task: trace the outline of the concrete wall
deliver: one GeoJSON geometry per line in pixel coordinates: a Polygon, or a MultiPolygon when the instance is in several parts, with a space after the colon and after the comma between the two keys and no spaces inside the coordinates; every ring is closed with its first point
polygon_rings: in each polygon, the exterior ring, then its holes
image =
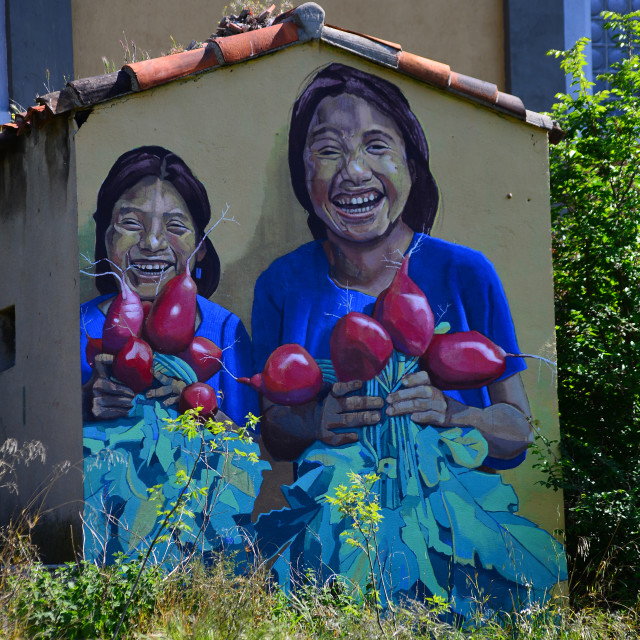
{"type": "MultiPolygon", "coordinates": [[[[36,460],[29,466],[17,464],[17,496],[6,488],[0,488],[0,523],[19,520],[21,510],[28,506],[28,516],[33,517],[37,508],[43,509],[34,538],[42,542],[45,559],[58,561],[71,558],[69,525],[78,526],[82,495],[81,472],[82,453],[78,329],[77,214],[76,203],[75,159],[71,123],[64,117],[59,117],[40,130],[33,129],[0,148],[0,271],[3,275],[0,287],[0,310],[14,309],[15,318],[15,364],[0,372],[0,446],[8,439],[15,439],[20,447],[34,440],[43,443],[46,453],[46,465],[36,460]],[[58,478],[55,468],[67,463],[72,467],[58,478]]],[[[76,527],[76,543],[81,539],[76,527]]],[[[5,475],[0,486],[10,478],[5,475]]]]}
{"type": "MultiPolygon", "coordinates": [[[[326,0],[318,3],[326,10],[326,23],[399,43],[407,51],[449,64],[455,71],[496,83],[502,90],[505,84],[503,35],[502,0],[430,0],[426,2],[371,0],[365,2],[326,0]]],[[[170,36],[186,47],[192,39],[202,41],[214,33],[228,3],[224,0],[214,0],[204,3],[200,0],[187,0],[179,5],[169,0],[138,0],[134,3],[118,0],[102,3],[72,0],[74,61],[78,78],[104,73],[103,56],[120,67],[123,63],[123,51],[120,43],[125,32],[127,41],[136,41],[139,57],[144,49],[155,57],[171,48],[170,36]]]]}
{"type": "Polygon", "coordinates": [[[73,79],[74,74],[71,13],[71,0],[5,0],[7,60],[8,64],[8,97],[26,109],[34,104],[36,96],[61,89],[68,79],[73,79]]]}

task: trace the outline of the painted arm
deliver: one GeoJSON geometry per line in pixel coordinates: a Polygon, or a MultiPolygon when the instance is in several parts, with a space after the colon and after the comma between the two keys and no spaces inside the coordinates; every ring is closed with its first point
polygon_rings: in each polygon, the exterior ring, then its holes
{"type": "Polygon", "coordinates": [[[443,427],[475,427],[487,440],[490,457],[509,460],[524,452],[533,439],[533,431],[530,421],[530,408],[520,375],[516,374],[488,386],[491,405],[485,408],[479,408],[466,405],[447,397],[442,391],[431,385],[427,372],[422,371],[406,375],[403,381],[404,388],[389,395],[386,400],[389,405],[386,411],[387,415],[409,415],[415,423],[443,427]]]}

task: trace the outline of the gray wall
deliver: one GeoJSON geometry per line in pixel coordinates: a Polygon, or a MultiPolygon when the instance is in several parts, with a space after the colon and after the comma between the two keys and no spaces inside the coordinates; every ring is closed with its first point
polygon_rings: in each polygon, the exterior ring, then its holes
{"type": "MultiPolygon", "coordinates": [[[[566,79],[560,68],[559,60],[545,55],[551,49],[566,50],[572,47],[580,37],[591,37],[590,0],[539,0],[532,2],[525,0],[504,0],[505,24],[505,75],[506,91],[521,98],[527,109],[535,111],[549,111],[555,100],[555,93],[570,92],[570,80],[566,79]]],[[[587,76],[591,77],[591,45],[584,50],[587,61],[587,76]]]]}
{"type": "Polygon", "coordinates": [[[34,104],[35,97],[62,88],[66,80],[74,80],[71,10],[71,0],[5,0],[6,35],[9,97],[26,109],[34,104]],[[50,72],[47,81],[47,68],[50,72]]]}
{"type": "Polygon", "coordinates": [[[562,0],[539,0],[532,2],[525,0],[505,0],[505,39],[506,91],[521,98],[527,109],[535,111],[548,111],[553,103],[553,96],[558,92],[565,90],[564,76],[556,59],[546,56],[546,52],[551,49],[564,49],[564,6],[562,0]]]}
{"type": "MultiPolygon", "coordinates": [[[[0,526],[17,517],[21,511],[40,491],[44,509],[35,534],[36,541],[43,541],[44,560],[55,561],[70,557],[69,524],[75,523],[75,544],[81,544],[81,530],[77,527],[82,506],[82,442],[79,355],[79,314],[77,215],[75,153],[72,141],[72,121],[61,115],[45,125],[2,143],[0,152],[0,310],[15,309],[15,365],[6,358],[0,374],[0,447],[9,438],[17,439],[19,445],[34,440],[42,442],[46,451],[46,463],[19,464],[17,479],[19,493],[15,495],[6,488],[0,488],[0,526]],[[68,461],[72,468],[53,482],[50,474],[57,466],[68,461]]],[[[11,338],[4,332],[5,354],[11,338]]],[[[10,458],[5,451],[0,458],[10,458]]]]}

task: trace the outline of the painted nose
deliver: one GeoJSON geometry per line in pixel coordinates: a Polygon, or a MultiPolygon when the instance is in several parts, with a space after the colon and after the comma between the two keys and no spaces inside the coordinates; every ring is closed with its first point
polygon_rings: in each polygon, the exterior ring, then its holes
{"type": "Polygon", "coordinates": [[[162,229],[151,228],[144,233],[141,239],[140,244],[141,249],[153,252],[156,252],[167,247],[166,237],[162,229]]]}
{"type": "Polygon", "coordinates": [[[366,182],[372,178],[372,172],[368,163],[360,151],[352,152],[347,158],[343,170],[344,175],[355,184],[361,184],[366,182]]]}

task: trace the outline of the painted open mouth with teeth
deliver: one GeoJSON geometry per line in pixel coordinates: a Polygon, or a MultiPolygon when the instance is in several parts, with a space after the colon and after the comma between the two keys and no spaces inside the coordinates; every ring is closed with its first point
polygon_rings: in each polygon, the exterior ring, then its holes
{"type": "Polygon", "coordinates": [[[354,195],[341,194],[332,200],[332,203],[335,207],[348,216],[365,216],[372,211],[380,202],[385,195],[377,191],[354,195]]]}
{"type": "Polygon", "coordinates": [[[174,265],[173,263],[161,262],[135,262],[131,264],[133,269],[139,275],[150,277],[159,277],[171,269],[174,265]]]}

